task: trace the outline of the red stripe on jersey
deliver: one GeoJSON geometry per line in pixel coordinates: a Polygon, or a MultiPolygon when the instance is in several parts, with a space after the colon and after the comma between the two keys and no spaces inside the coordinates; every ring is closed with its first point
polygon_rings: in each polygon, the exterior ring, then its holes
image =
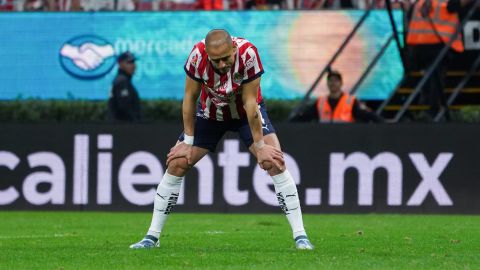
{"type": "Polygon", "coordinates": [[[190,65],[188,70],[191,76],[195,77],[195,73],[196,75],[195,71],[195,67],[192,65],[190,65]]]}
{"type": "Polygon", "coordinates": [[[206,57],[203,55],[202,54],[202,59],[200,63],[199,64],[198,71],[201,79],[203,80],[203,74],[205,73],[205,69],[207,68],[209,64],[208,57],[206,57]]]}
{"type": "Polygon", "coordinates": [[[252,48],[254,51],[257,58],[257,63],[259,67],[260,70],[263,70],[263,66],[261,62],[261,60],[259,56],[258,51],[256,47],[252,47],[252,48]]]}
{"type": "Polygon", "coordinates": [[[215,76],[213,68],[209,62],[208,61],[208,66],[207,71],[208,81],[206,83],[208,87],[213,89],[215,84],[215,76]]]}
{"type": "Polygon", "coordinates": [[[203,90],[203,86],[202,85],[201,98],[200,96],[201,103],[202,113],[205,110],[206,106],[206,100],[208,96],[204,89],[203,90]]]}
{"type": "Polygon", "coordinates": [[[255,77],[255,70],[253,67],[249,69],[248,68],[247,73],[249,78],[253,77],[254,75],[255,77]]]}
{"type": "Polygon", "coordinates": [[[228,75],[227,73],[222,75],[221,74],[220,81],[220,88],[218,88],[218,92],[224,95],[226,95],[227,91],[227,89],[228,86],[226,86],[227,82],[228,84],[228,75]],[[225,84],[226,87],[223,87],[225,84]]]}

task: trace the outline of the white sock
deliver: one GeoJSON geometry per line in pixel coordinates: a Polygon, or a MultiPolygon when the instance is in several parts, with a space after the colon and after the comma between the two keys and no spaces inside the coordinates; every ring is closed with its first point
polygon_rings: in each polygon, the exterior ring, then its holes
{"type": "Polygon", "coordinates": [[[165,173],[160,183],[157,188],[157,192],[155,196],[154,203],[153,215],[150,227],[147,233],[149,235],[159,238],[162,229],[170,213],[177,202],[183,177],[178,177],[165,172],[165,173]]]}
{"type": "Polygon", "coordinates": [[[301,235],[306,235],[306,233],[303,224],[301,208],[297,190],[296,185],[291,175],[287,169],[283,173],[273,176],[272,177],[274,184],[277,197],[280,206],[285,213],[292,230],[294,239],[301,235]]]}

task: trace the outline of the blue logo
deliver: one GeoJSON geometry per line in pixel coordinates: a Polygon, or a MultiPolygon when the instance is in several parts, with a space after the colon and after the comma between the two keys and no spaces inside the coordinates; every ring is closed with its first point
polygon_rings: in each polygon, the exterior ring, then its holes
{"type": "Polygon", "coordinates": [[[103,38],[93,35],[82,35],[65,42],[59,52],[61,65],[66,72],[76,78],[90,80],[101,78],[110,72],[115,65],[115,51],[113,45],[103,38]]]}

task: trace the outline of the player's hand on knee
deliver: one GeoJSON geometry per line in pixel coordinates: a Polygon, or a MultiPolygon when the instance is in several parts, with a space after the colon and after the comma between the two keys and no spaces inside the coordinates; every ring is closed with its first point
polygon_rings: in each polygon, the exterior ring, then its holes
{"type": "Polygon", "coordinates": [[[270,145],[265,144],[261,147],[255,149],[257,154],[257,160],[261,168],[266,170],[270,170],[271,166],[275,166],[277,168],[281,171],[283,171],[285,166],[284,164],[285,164],[283,157],[283,152],[280,150],[270,145]]]}
{"type": "Polygon", "coordinates": [[[174,159],[182,157],[186,157],[188,165],[190,166],[192,165],[192,161],[191,157],[192,157],[193,146],[182,142],[174,146],[167,155],[167,163],[166,161],[167,166],[174,159]]]}

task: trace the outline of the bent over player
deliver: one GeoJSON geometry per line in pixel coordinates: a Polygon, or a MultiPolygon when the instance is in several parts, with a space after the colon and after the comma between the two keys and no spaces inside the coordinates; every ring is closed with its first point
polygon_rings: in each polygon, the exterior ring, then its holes
{"type": "Polygon", "coordinates": [[[214,152],[217,144],[227,130],[237,132],[243,142],[256,157],[260,167],[268,172],[272,178],[280,206],[285,213],[292,230],[297,249],[313,249],[313,245],[309,242],[303,225],[302,216],[296,185],[285,165],[279,141],[268,117],[261,93],[260,80],[264,71],[256,47],[246,39],[233,37],[225,30],[216,29],[209,32],[204,40],[197,43],[192,50],[184,67],[186,72],[185,94],[182,107],[184,130],[177,143],[167,155],[167,169],[157,189],[154,201],[153,215],[150,227],[146,235],[141,241],[130,246],[133,249],[158,247],[160,234],[173,205],[177,201],[182,181],[187,171],[210,151],[214,152]]]}

